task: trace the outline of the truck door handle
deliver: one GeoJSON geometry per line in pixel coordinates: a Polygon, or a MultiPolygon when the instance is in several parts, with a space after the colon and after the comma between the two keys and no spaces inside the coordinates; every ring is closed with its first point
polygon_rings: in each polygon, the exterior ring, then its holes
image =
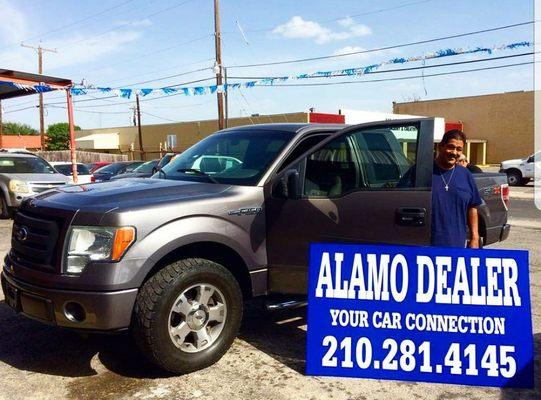
{"type": "Polygon", "coordinates": [[[399,208],[395,210],[396,222],[397,224],[403,226],[418,226],[416,227],[424,226],[426,222],[426,208],[405,207],[403,208],[399,208]]]}

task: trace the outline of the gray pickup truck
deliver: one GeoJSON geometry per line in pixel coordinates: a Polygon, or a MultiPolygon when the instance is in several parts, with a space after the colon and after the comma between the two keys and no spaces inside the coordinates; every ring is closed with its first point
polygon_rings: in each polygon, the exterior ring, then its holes
{"type": "MultiPolygon", "coordinates": [[[[4,262],[2,281],[6,302],[19,313],[50,324],[87,331],[122,331],[130,328],[143,354],[163,369],[184,374],[213,364],[228,350],[240,326],[244,300],[256,296],[296,296],[306,294],[309,244],[315,242],[381,243],[407,245],[430,245],[430,229],[434,120],[429,118],[348,126],[319,124],[273,124],[231,128],[211,135],[177,157],[151,179],[128,179],[112,182],[53,189],[24,202],[14,219],[12,247],[4,262]],[[403,176],[414,167],[416,177],[405,182],[403,176]]],[[[481,234],[486,245],[508,237],[505,175],[485,175],[477,178],[486,203],[481,206],[481,234]]]]}

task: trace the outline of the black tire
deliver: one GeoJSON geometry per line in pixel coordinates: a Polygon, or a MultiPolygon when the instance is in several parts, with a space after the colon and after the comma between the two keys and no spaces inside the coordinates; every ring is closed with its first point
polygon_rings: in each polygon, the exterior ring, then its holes
{"type": "Polygon", "coordinates": [[[507,172],[507,180],[509,185],[512,186],[517,186],[521,185],[522,181],[522,174],[517,170],[512,170],[507,172]]]}
{"type": "Polygon", "coordinates": [[[3,195],[0,195],[0,219],[9,219],[13,216],[13,211],[11,210],[7,204],[7,201],[3,195]]]}
{"type": "MultiPolygon", "coordinates": [[[[139,292],[134,309],[132,328],[135,341],[142,352],[151,362],[163,369],[178,374],[184,374],[205,368],[217,362],[230,347],[238,332],[242,317],[243,305],[242,294],[238,283],[231,273],[221,265],[205,259],[192,258],[174,262],[153,275],[143,286],[139,292]],[[174,315],[182,318],[182,314],[174,314],[174,304],[200,304],[195,301],[183,303],[179,296],[189,293],[192,287],[199,287],[205,285],[218,289],[214,293],[218,293],[224,301],[225,316],[219,332],[208,347],[202,347],[199,351],[194,345],[191,353],[177,346],[191,346],[190,343],[175,344],[170,333],[174,315]]],[[[182,341],[188,341],[188,337],[197,338],[196,333],[189,333],[182,341]]],[[[205,317],[210,331],[210,310],[205,317]]],[[[188,318],[193,322],[193,313],[181,324],[187,324],[188,318]]],[[[199,329],[208,332],[206,325],[199,329]]],[[[215,301],[211,297],[210,302],[215,301]]]]}

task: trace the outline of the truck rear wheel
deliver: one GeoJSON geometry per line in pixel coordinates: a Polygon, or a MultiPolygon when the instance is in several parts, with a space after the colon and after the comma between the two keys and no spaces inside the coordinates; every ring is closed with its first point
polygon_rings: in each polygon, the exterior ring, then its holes
{"type": "Polygon", "coordinates": [[[164,369],[176,373],[184,374],[204,368],[218,361],[230,347],[239,329],[242,316],[242,293],[236,280],[226,268],[209,260],[194,258],[181,260],[169,265],[152,276],[141,288],[136,301],[132,328],[136,342],[143,353],[151,362],[164,369]]]}
{"type": "Polygon", "coordinates": [[[522,175],[520,171],[516,170],[512,170],[507,172],[507,176],[508,184],[511,186],[518,186],[522,184],[522,175]]]}

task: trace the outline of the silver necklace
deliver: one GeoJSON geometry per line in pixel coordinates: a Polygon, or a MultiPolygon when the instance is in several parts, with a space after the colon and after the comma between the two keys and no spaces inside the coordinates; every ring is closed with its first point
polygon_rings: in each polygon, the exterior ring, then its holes
{"type": "Polygon", "coordinates": [[[456,167],[453,167],[453,169],[450,177],[448,181],[446,181],[443,175],[443,172],[440,176],[445,186],[445,191],[448,191],[449,189],[449,185],[453,177],[456,167]]]}

